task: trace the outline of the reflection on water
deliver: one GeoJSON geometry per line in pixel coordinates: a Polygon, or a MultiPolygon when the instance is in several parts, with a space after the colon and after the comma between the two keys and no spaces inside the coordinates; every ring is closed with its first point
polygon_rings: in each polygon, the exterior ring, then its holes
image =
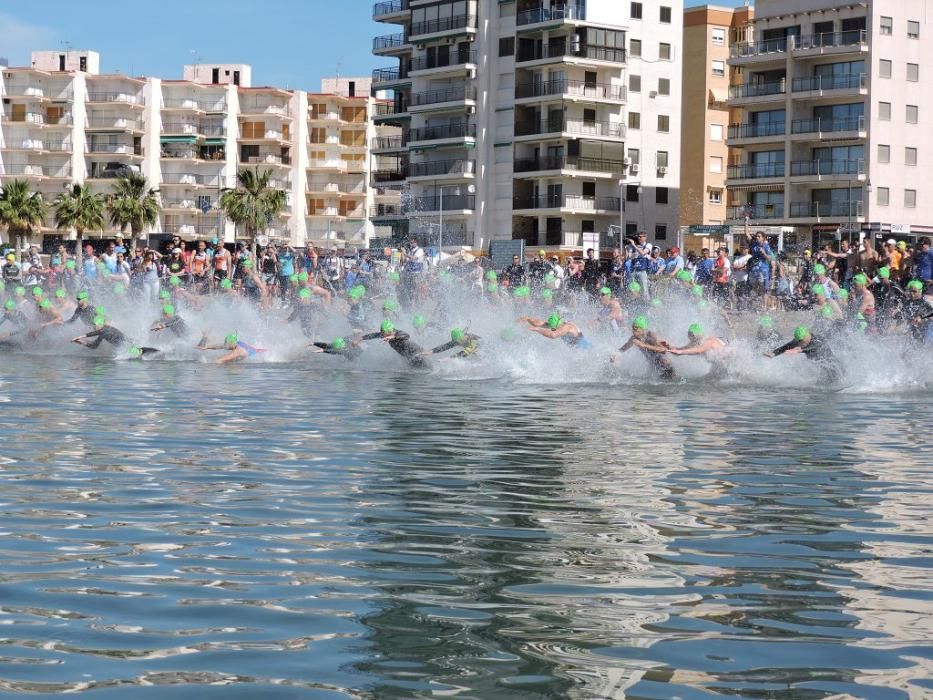
{"type": "Polygon", "coordinates": [[[392,373],[315,371],[301,364],[226,368],[180,363],[117,363],[13,357],[0,384],[0,462],[5,484],[0,500],[0,691],[50,691],[107,689],[131,697],[179,692],[228,697],[703,697],[720,694],[762,698],[921,697],[933,693],[931,665],[930,505],[929,397],[824,396],[794,391],[682,386],[518,385],[498,380],[462,382],[392,373]]]}

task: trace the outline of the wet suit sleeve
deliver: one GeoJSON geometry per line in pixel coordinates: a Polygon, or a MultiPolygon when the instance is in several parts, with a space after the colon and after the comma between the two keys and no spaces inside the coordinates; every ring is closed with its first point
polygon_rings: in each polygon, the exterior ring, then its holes
{"type": "Polygon", "coordinates": [[[81,311],[80,307],[77,307],[74,312],[71,318],[66,321],[66,323],[72,323],[76,321],[81,318],[81,311]]]}
{"type": "Polygon", "coordinates": [[[457,343],[451,341],[436,347],[431,350],[431,353],[434,354],[445,352],[457,346],[457,343]]]}
{"type": "Polygon", "coordinates": [[[361,337],[361,340],[370,340],[377,339],[382,337],[382,332],[375,332],[373,333],[366,334],[361,337]]]}
{"type": "Polygon", "coordinates": [[[288,318],[286,319],[286,323],[290,323],[294,321],[298,318],[299,312],[299,306],[294,306],[288,318]]]}
{"type": "Polygon", "coordinates": [[[101,344],[103,340],[103,334],[102,330],[93,330],[85,335],[84,337],[89,338],[96,338],[94,342],[86,344],[86,347],[93,349],[98,348],[101,344]]]}
{"type": "Polygon", "coordinates": [[[778,356],[793,348],[799,347],[799,341],[794,340],[787,343],[772,351],[774,356],[778,356]]]}

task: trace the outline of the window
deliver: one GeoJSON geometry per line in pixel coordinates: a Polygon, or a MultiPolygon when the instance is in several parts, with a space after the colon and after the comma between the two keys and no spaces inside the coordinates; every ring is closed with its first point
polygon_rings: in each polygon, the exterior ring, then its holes
{"type": "Polygon", "coordinates": [[[726,31],[725,28],[717,27],[713,27],[711,31],[711,40],[713,45],[724,46],[725,44],[726,31]]]}
{"type": "Polygon", "coordinates": [[[630,161],[631,165],[638,165],[640,162],[640,149],[630,148],[627,152],[627,156],[630,161]]]}
{"type": "Polygon", "coordinates": [[[668,133],[670,130],[669,115],[658,115],[657,120],[657,131],[664,133],[668,133]]]}
{"type": "Polygon", "coordinates": [[[500,38],[499,43],[499,57],[509,56],[513,56],[515,52],[515,37],[506,37],[504,38],[500,38]]]}
{"type": "Polygon", "coordinates": [[[626,186],[626,202],[639,202],[639,191],[638,193],[639,186],[630,184],[626,186]]]}
{"type": "Polygon", "coordinates": [[[711,124],[710,127],[710,140],[719,142],[723,141],[724,137],[724,126],[717,124],[711,124]]]}
{"type": "Polygon", "coordinates": [[[660,6],[659,19],[660,23],[664,23],[669,24],[672,22],[672,14],[671,7],[665,6],[660,6]]]}
{"type": "Polygon", "coordinates": [[[879,102],[879,114],[878,118],[882,121],[891,121],[891,103],[887,102],[879,102]]]}
{"type": "Polygon", "coordinates": [[[667,187],[659,187],[655,189],[656,200],[656,204],[668,204],[668,199],[669,195],[667,187]]]}
{"type": "Polygon", "coordinates": [[[629,90],[634,93],[641,93],[641,76],[633,74],[629,76],[629,90]]]}
{"type": "Polygon", "coordinates": [[[907,105],[906,110],[906,119],[907,123],[912,124],[917,124],[919,120],[918,106],[914,105],[907,105]]]}
{"type": "Polygon", "coordinates": [[[887,59],[880,59],[879,64],[879,77],[881,78],[890,79],[892,76],[892,61],[887,59]]]}
{"type": "Polygon", "coordinates": [[[721,174],[723,171],[723,158],[719,156],[711,156],[710,158],[709,171],[712,173],[721,174]]]}
{"type": "Polygon", "coordinates": [[[878,159],[879,163],[890,163],[890,145],[878,144],[878,159]]]}
{"type": "Polygon", "coordinates": [[[893,35],[893,17],[888,17],[882,16],[880,19],[880,35],[893,35]]]}
{"type": "Polygon", "coordinates": [[[668,168],[668,151],[658,151],[656,156],[657,164],[657,168],[668,168]]]}
{"type": "Polygon", "coordinates": [[[709,192],[709,203],[715,205],[722,205],[722,190],[718,189],[711,189],[709,192]]]}
{"type": "Polygon", "coordinates": [[[662,241],[667,239],[667,226],[663,224],[655,224],[655,241],[662,241]]]}
{"type": "Polygon", "coordinates": [[[581,182],[581,192],[583,197],[593,199],[596,195],[596,183],[591,181],[587,182],[581,182]]]}
{"type": "Polygon", "coordinates": [[[919,64],[907,63],[907,81],[912,82],[919,82],[919,64]]]}
{"type": "Polygon", "coordinates": [[[917,203],[917,191],[912,189],[905,189],[904,194],[904,204],[905,208],[915,208],[917,203]]]}
{"type": "Polygon", "coordinates": [[[630,2],[630,19],[642,19],[643,7],[641,2],[630,2]]]}
{"type": "Polygon", "coordinates": [[[726,66],[725,61],[719,60],[713,60],[711,63],[711,71],[713,76],[718,77],[724,77],[725,75],[726,66]]]}
{"type": "Polygon", "coordinates": [[[640,129],[640,112],[629,112],[628,117],[628,129],[640,129]]]}
{"type": "Polygon", "coordinates": [[[920,35],[920,23],[917,21],[907,21],[907,35],[909,39],[918,39],[920,35]]]}
{"type": "Polygon", "coordinates": [[[315,144],[322,144],[326,142],[326,128],[310,128],[310,143],[315,144]]]}
{"type": "Polygon", "coordinates": [[[629,55],[632,57],[641,57],[642,53],[642,44],[641,40],[635,39],[631,39],[629,46],[629,55]]]}
{"type": "Polygon", "coordinates": [[[659,60],[671,60],[671,44],[667,43],[659,43],[659,60]]]}
{"type": "Polygon", "coordinates": [[[918,152],[917,148],[913,147],[905,147],[905,165],[910,166],[916,166],[918,159],[918,152]]]}
{"type": "Polygon", "coordinates": [[[661,95],[666,96],[670,95],[670,79],[666,78],[659,78],[658,83],[658,94],[661,95]]]}
{"type": "Polygon", "coordinates": [[[877,204],[883,206],[888,206],[890,199],[890,193],[889,188],[885,187],[878,187],[876,191],[877,191],[877,204]]]}

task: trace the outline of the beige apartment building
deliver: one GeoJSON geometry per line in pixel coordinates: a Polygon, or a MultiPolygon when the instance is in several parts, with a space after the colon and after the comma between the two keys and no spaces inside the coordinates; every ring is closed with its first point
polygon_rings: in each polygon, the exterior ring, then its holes
{"type": "Polygon", "coordinates": [[[710,232],[726,222],[726,173],[729,160],[729,149],[726,143],[728,126],[732,121],[727,100],[734,69],[729,68],[730,46],[745,41],[755,10],[751,7],[730,8],[706,5],[684,10],[682,131],[681,150],[681,187],[679,225],[692,228],[695,233],[710,232]]]}

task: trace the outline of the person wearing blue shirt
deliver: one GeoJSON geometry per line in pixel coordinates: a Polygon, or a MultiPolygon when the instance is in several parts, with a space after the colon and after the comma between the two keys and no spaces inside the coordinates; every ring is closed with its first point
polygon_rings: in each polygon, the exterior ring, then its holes
{"type": "Polygon", "coordinates": [[[928,237],[923,237],[919,239],[917,248],[914,254],[914,266],[913,277],[926,284],[933,280],[933,251],[931,251],[931,239],[928,237]]]}
{"type": "Polygon", "coordinates": [[[749,229],[749,218],[746,214],[745,227],[745,235],[749,242],[749,249],[750,259],[747,266],[749,275],[748,283],[758,296],[764,296],[770,291],[771,271],[773,255],[764,232],[758,231],[753,237],[749,229]]]}
{"type": "Polygon", "coordinates": [[[290,278],[297,273],[295,266],[296,258],[294,250],[290,246],[286,246],[278,254],[280,284],[280,288],[282,297],[287,296],[291,282],[290,278]]]}
{"type": "Polygon", "coordinates": [[[713,265],[714,261],[710,256],[710,252],[708,248],[701,249],[701,258],[697,263],[694,275],[695,284],[705,286],[710,285],[712,281],[713,265]]]}
{"type": "Polygon", "coordinates": [[[628,244],[627,248],[632,260],[631,276],[633,280],[638,282],[641,287],[641,292],[646,302],[650,300],[650,294],[648,282],[648,272],[651,266],[650,260],[652,247],[647,242],[647,234],[644,232],[639,232],[635,240],[630,238],[626,240],[628,244]]]}
{"type": "Polygon", "coordinates": [[[667,261],[664,274],[670,277],[675,277],[685,266],[684,258],[681,256],[679,247],[674,247],[670,250],[671,254],[667,261]]]}

